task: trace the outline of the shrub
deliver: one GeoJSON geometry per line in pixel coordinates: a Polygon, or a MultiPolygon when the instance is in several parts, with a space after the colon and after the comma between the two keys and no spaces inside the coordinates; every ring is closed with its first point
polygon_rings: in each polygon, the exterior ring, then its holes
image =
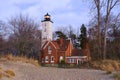
{"type": "Polygon", "coordinates": [[[65,60],[61,60],[61,64],[65,64],[65,60]]]}
{"type": "Polygon", "coordinates": [[[59,63],[58,67],[65,68],[65,63],[66,65],[65,60],[61,60],[60,65],[59,63]]]}

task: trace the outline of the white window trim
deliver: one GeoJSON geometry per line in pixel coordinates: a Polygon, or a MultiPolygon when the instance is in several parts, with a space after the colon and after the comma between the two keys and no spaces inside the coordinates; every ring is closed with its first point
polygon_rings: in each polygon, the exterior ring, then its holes
{"type": "Polygon", "coordinates": [[[51,63],[54,63],[54,61],[51,61],[51,63]]]}
{"type": "Polygon", "coordinates": [[[48,46],[48,54],[51,54],[52,50],[51,46],[48,46]]]}
{"type": "Polygon", "coordinates": [[[68,63],[76,63],[78,61],[74,58],[68,58],[68,63]]]}
{"type": "Polygon", "coordinates": [[[45,61],[45,63],[48,63],[48,61],[45,61]]]}
{"type": "Polygon", "coordinates": [[[48,59],[49,59],[47,55],[45,58],[45,62],[48,63],[48,59]]]}
{"type": "Polygon", "coordinates": [[[54,61],[54,56],[51,56],[51,63],[55,62],[54,61]],[[52,59],[53,57],[53,61],[52,59]]]}
{"type": "Polygon", "coordinates": [[[71,59],[69,59],[69,63],[71,63],[71,59]]]}
{"type": "Polygon", "coordinates": [[[74,63],[74,59],[71,59],[71,63],[74,63]]]}

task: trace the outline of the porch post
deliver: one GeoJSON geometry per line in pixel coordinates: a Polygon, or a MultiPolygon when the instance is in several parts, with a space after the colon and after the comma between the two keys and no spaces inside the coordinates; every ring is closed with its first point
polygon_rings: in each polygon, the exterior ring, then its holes
{"type": "Polygon", "coordinates": [[[78,58],[77,60],[77,66],[78,64],[78,58]]]}

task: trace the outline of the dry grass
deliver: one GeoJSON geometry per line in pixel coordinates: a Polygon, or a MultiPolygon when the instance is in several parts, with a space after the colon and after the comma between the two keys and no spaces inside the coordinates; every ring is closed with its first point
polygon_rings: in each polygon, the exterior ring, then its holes
{"type": "Polygon", "coordinates": [[[0,79],[1,79],[3,75],[1,71],[0,72],[0,79]]]}
{"type": "Polygon", "coordinates": [[[8,77],[9,78],[15,76],[15,75],[14,71],[10,70],[3,70],[1,67],[0,72],[0,79],[3,77],[8,77]]]}
{"type": "Polygon", "coordinates": [[[1,79],[3,75],[2,72],[2,68],[0,66],[0,79],[1,79]]]}
{"type": "Polygon", "coordinates": [[[120,70],[120,61],[110,60],[100,60],[102,61],[97,61],[91,62],[93,68],[98,69],[104,70],[108,72],[106,73],[110,73],[114,71],[120,70]]]}
{"type": "MultiPolygon", "coordinates": [[[[2,56],[0,59],[4,61],[8,60],[9,61],[20,61],[24,63],[28,63],[32,64],[36,66],[40,66],[39,65],[38,61],[33,59],[29,59],[26,57],[22,57],[10,55],[4,55],[6,56],[2,56]]],[[[4,69],[0,67],[0,78],[4,77],[8,77],[9,78],[15,76],[15,72],[11,70],[7,69],[9,70],[4,70],[4,69]]]]}
{"type": "Polygon", "coordinates": [[[116,80],[120,80],[120,73],[118,73],[114,75],[114,77],[116,80]]]}
{"type": "Polygon", "coordinates": [[[6,76],[8,77],[15,76],[15,73],[11,70],[5,70],[6,76]]]}
{"type": "Polygon", "coordinates": [[[1,70],[2,70],[1,66],[0,69],[1,70]]]}
{"type": "Polygon", "coordinates": [[[18,56],[14,56],[10,54],[8,55],[6,55],[5,58],[10,61],[21,61],[26,63],[30,63],[36,66],[39,66],[39,64],[38,60],[35,60],[31,58],[29,59],[26,57],[20,56],[22,57],[18,56]]]}
{"type": "Polygon", "coordinates": [[[39,64],[38,60],[36,60],[30,59],[29,62],[30,63],[36,66],[39,66],[39,64]]]}

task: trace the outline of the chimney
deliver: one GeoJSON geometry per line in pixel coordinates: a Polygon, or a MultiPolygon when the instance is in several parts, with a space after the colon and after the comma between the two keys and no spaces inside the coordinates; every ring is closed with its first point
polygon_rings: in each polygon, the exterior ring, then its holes
{"type": "Polygon", "coordinates": [[[60,46],[63,44],[63,38],[61,36],[59,40],[60,46]]]}

